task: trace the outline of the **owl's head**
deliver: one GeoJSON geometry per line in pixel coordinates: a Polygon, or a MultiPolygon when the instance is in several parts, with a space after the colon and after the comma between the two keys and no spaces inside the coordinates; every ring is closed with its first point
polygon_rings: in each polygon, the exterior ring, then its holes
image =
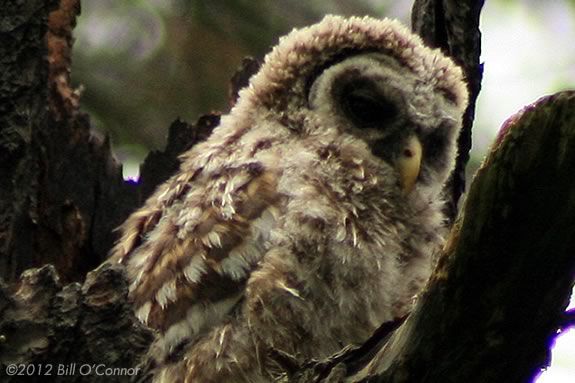
{"type": "Polygon", "coordinates": [[[312,119],[343,134],[350,134],[366,143],[372,154],[396,169],[403,189],[408,192],[416,186],[432,195],[438,194],[453,167],[462,116],[467,104],[467,91],[460,68],[438,50],[425,47],[420,39],[397,21],[387,19],[381,20],[366,17],[345,19],[337,16],[327,16],[320,23],[289,33],[267,56],[259,72],[252,79],[249,86],[240,96],[280,117],[283,125],[303,135],[308,127],[304,120],[312,119]]]}

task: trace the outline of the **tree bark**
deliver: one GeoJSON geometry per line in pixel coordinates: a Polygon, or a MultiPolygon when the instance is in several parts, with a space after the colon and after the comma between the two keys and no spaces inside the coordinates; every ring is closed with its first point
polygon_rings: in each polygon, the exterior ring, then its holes
{"type": "MultiPolygon", "coordinates": [[[[142,166],[140,182],[124,182],[107,140],[92,135],[88,116],[79,110],[78,95],[69,84],[71,33],[79,7],[78,0],[32,0],[25,2],[5,2],[0,7],[7,15],[0,18],[0,126],[0,276],[9,283],[0,284],[0,374],[2,381],[20,381],[22,376],[6,377],[8,364],[36,367],[35,375],[26,375],[30,381],[127,381],[130,376],[80,376],[79,367],[102,365],[113,368],[135,367],[154,336],[133,317],[127,298],[127,288],[121,267],[105,264],[85,274],[104,261],[113,241],[113,231],[154,189],[178,168],[177,155],[207,137],[220,120],[218,115],[205,115],[193,126],[177,120],[170,128],[166,151],[151,153],[142,166]],[[77,369],[74,375],[58,375],[56,369],[73,367],[77,369]],[[38,366],[52,365],[51,376],[40,375],[38,366]]],[[[432,279],[409,317],[385,325],[360,348],[347,349],[328,360],[293,367],[290,382],[336,382],[343,381],[394,382],[527,381],[539,368],[548,364],[548,344],[558,327],[566,324],[563,314],[573,282],[575,258],[575,95],[570,91],[544,99],[507,122],[494,150],[479,171],[432,279]]],[[[446,194],[451,200],[449,215],[453,216],[464,185],[463,171],[468,155],[475,101],[481,81],[478,22],[482,1],[417,1],[413,11],[413,27],[432,45],[445,50],[464,68],[471,92],[471,101],[465,117],[457,168],[446,194]]],[[[248,59],[233,80],[231,101],[258,65],[248,59]]]]}
{"type": "Polygon", "coordinates": [[[178,168],[178,155],[207,136],[219,121],[219,115],[203,116],[194,127],[176,120],[169,129],[168,144],[164,152],[151,152],[142,166],[140,183],[126,182],[122,179],[122,168],[113,156],[109,138],[100,139],[92,133],[88,116],[79,110],[79,95],[70,85],[70,63],[73,27],[80,10],[79,0],[32,0],[18,3],[4,0],[0,8],[5,14],[0,20],[0,71],[2,75],[0,85],[0,246],[0,277],[13,282],[25,269],[53,263],[63,281],[81,281],[87,273],[105,260],[115,238],[114,231],[143,200],[178,168]]]}
{"type": "Polygon", "coordinates": [[[476,101],[481,88],[483,66],[480,62],[481,44],[481,33],[479,29],[479,22],[480,14],[484,0],[415,0],[412,11],[412,30],[421,36],[427,45],[441,49],[447,55],[453,58],[456,63],[462,68],[468,85],[469,97],[469,104],[463,116],[462,129],[458,141],[458,152],[455,168],[445,188],[446,206],[446,215],[452,223],[457,214],[459,200],[465,190],[467,176],[465,172],[471,147],[472,127],[474,119],[476,101]]]}
{"type": "Polygon", "coordinates": [[[63,286],[53,266],[49,265],[24,271],[13,291],[4,286],[0,286],[0,333],[4,342],[0,345],[0,381],[5,382],[64,382],[124,382],[139,374],[137,365],[141,356],[146,352],[153,338],[153,333],[136,319],[127,300],[127,283],[120,267],[105,264],[88,274],[83,284],[73,283],[63,286]],[[124,368],[123,373],[104,374],[107,368],[124,368]]]}

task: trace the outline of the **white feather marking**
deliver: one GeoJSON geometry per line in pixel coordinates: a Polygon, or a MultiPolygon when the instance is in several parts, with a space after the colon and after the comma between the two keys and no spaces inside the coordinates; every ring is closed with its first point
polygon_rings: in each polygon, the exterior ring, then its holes
{"type": "Polygon", "coordinates": [[[191,225],[195,224],[201,217],[203,213],[203,209],[197,206],[193,207],[188,210],[182,210],[179,217],[178,218],[177,224],[180,226],[184,226],[191,225]]]}
{"type": "Polygon", "coordinates": [[[136,316],[142,323],[147,324],[148,318],[151,308],[152,303],[149,301],[143,305],[138,308],[135,314],[136,316]]]}
{"type": "Polygon", "coordinates": [[[133,231],[132,233],[125,237],[121,243],[122,250],[123,254],[121,258],[122,260],[124,256],[125,256],[132,250],[135,239],[139,234],[139,232],[137,231],[133,231]]]}
{"type": "Polygon", "coordinates": [[[233,202],[233,200],[229,190],[227,190],[229,185],[229,182],[227,186],[226,184],[226,189],[223,194],[222,197],[220,205],[221,207],[225,207],[227,205],[231,205],[233,202]]]}
{"type": "Polygon", "coordinates": [[[354,182],[352,185],[352,192],[356,194],[358,194],[362,192],[363,188],[363,184],[358,182],[354,182]]]}
{"type": "Polygon", "coordinates": [[[187,318],[186,318],[170,326],[163,336],[161,340],[161,345],[165,351],[170,352],[179,344],[183,341],[190,338],[193,333],[193,329],[191,328],[187,318]]]}
{"type": "Polygon", "coordinates": [[[216,351],[216,358],[218,358],[221,354],[223,350],[223,348],[225,337],[228,328],[226,325],[220,332],[218,349],[216,351]]]}
{"type": "Polygon", "coordinates": [[[428,113],[424,113],[420,111],[417,107],[410,103],[408,103],[408,106],[410,110],[410,112],[414,114],[418,117],[422,119],[427,119],[431,117],[428,113]]]}
{"type": "Polygon", "coordinates": [[[143,268],[141,267],[147,263],[148,257],[146,257],[144,252],[139,252],[136,250],[133,254],[129,261],[129,268],[133,270],[134,269],[138,269],[143,268]]]}
{"type": "Polygon", "coordinates": [[[223,219],[228,220],[232,219],[233,217],[236,213],[236,211],[232,203],[231,202],[227,204],[224,206],[223,204],[220,212],[220,213],[223,219]]]}
{"type": "Polygon", "coordinates": [[[283,290],[287,291],[287,292],[296,297],[303,300],[302,296],[301,296],[297,290],[297,289],[288,286],[282,281],[276,281],[276,286],[277,286],[283,290]]]}
{"type": "Polygon", "coordinates": [[[210,248],[216,247],[221,248],[222,246],[220,235],[215,231],[213,230],[202,237],[202,243],[206,246],[210,248]]]}
{"type": "Polygon", "coordinates": [[[162,201],[161,202],[165,201],[167,194],[172,190],[169,188],[167,188],[157,197],[158,201],[162,201]]]}
{"type": "Polygon", "coordinates": [[[205,195],[199,196],[195,194],[186,198],[185,206],[188,208],[180,209],[177,213],[177,218],[173,223],[180,228],[178,236],[185,238],[189,233],[194,231],[197,227],[205,218],[204,214],[206,213],[205,209],[199,206],[205,198],[205,195]]]}
{"type": "Polygon", "coordinates": [[[222,207],[226,206],[232,208],[233,210],[232,203],[233,205],[233,200],[231,187],[229,189],[228,186],[234,186],[229,184],[227,186],[226,184],[226,189],[222,197],[221,205],[222,207]]]}
{"type": "Polygon", "coordinates": [[[268,208],[262,212],[259,218],[255,219],[252,224],[251,235],[247,237],[241,246],[236,247],[231,250],[227,258],[222,260],[220,271],[228,275],[234,280],[238,280],[242,279],[249,273],[253,266],[261,259],[267,248],[267,245],[270,240],[271,232],[276,224],[276,216],[277,212],[275,208],[268,208]]]}
{"type": "MultiPolygon", "coordinates": [[[[186,367],[188,371],[188,375],[191,376],[192,376],[195,374],[193,373],[196,368],[196,364],[192,362],[186,364],[186,367]]],[[[173,380],[173,377],[172,378],[173,380]]]]}
{"type": "Polygon", "coordinates": [[[345,215],[344,215],[342,221],[341,219],[341,224],[337,225],[336,229],[336,233],[335,237],[336,241],[340,242],[344,241],[347,234],[347,230],[346,229],[349,218],[345,215]]]}
{"type": "Polygon", "coordinates": [[[354,217],[358,218],[359,216],[359,214],[358,214],[356,206],[352,205],[351,206],[351,211],[354,217]]]}
{"type": "Polygon", "coordinates": [[[203,258],[199,256],[193,256],[191,260],[188,265],[184,268],[183,272],[185,277],[188,281],[192,283],[196,283],[200,282],[201,278],[207,271],[207,267],[205,262],[203,258]]]}
{"type": "Polygon", "coordinates": [[[174,302],[176,299],[176,278],[173,278],[167,282],[163,284],[156,294],[156,300],[160,305],[163,310],[169,302],[174,302]]]}
{"type": "Polygon", "coordinates": [[[229,298],[217,302],[213,304],[204,304],[198,303],[194,304],[188,309],[184,318],[170,326],[159,340],[158,346],[166,352],[171,352],[177,346],[184,341],[193,337],[208,328],[218,325],[240,299],[242,295],[238,294],[229,298]]]}
{"type": "Polygon", "coordinates": [[[244,249],[234,251],[235,249],[225,258],[221,262],[221,272],[230,276],[232,280],[237,281],[242,279],[246,277],[251,267],[250,265],[242,255],[242,250],[244,249]]]}
{"type": "Polygon", "coordinates": [[[139,285],[144,273],[144,271],[143,269],[139,271],[137,275],[133,280],[129,287],[129,291],[130,293],[134,291],[138,286],[139,285]]]}
{"type": "Polygon", "coordinates": [[[266,250],[265,244],[263,240],[250,240],[250,242],[246,243],[240,248],[232,250],[231,254],[236,254],[240,255],[252,266],[258,263],[264,254],[266,250]]]}

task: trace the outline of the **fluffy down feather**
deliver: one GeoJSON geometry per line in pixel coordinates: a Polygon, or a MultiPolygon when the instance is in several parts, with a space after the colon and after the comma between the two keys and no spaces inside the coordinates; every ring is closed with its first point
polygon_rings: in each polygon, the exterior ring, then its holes
{"type": "Polygon", "coordinates": [[[126,265],[130,282],[130,294],[138,318],[159,332],[151,354],[157,382],[268,382],[282,375],[282,369],[273,356],[280,352],[300,360],[325,357],[349,344],[363,342],[377,326],[405,314],[430,274],[434,252],[441,244],[442,218],[440,192],[453,166],[456,139],[467,96],[460,69],[438,51],[430,49],[396,21],[329,16],[316,25],[289,33],[266,57],[263,66],[241,93],[236,105],[207,140],[183,155],[181,170],[157,190],[121,227],[121,235],[111,258],[126,265]],[[338,82],[357,79],[370,82],[398,108],[401,123],[383,123],[376,129],[360,129],[340,110],[335,91],[338,82]],[[377,155],[373,143],[401,137],[407,129],[418,137],[423,146],[422,169],[413,192],[402,193],[392,157],[377,155]],[[376,135],[396,128],[399,134],[376,135]]]}

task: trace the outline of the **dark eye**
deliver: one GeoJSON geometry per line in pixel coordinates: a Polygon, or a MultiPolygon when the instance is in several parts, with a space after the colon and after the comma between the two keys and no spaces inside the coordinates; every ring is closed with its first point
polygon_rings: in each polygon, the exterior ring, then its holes
{"type": "Polygon", "coordinates": [[[361,127],[372,127],[389,121],[396,117],[398,112],[396,106],[382,95],[373,91],[374,90],[359,88],[361,89],[354,89],[348,92],[344,92],[342,96],[342,104],[345,113],[361,127]]]}

